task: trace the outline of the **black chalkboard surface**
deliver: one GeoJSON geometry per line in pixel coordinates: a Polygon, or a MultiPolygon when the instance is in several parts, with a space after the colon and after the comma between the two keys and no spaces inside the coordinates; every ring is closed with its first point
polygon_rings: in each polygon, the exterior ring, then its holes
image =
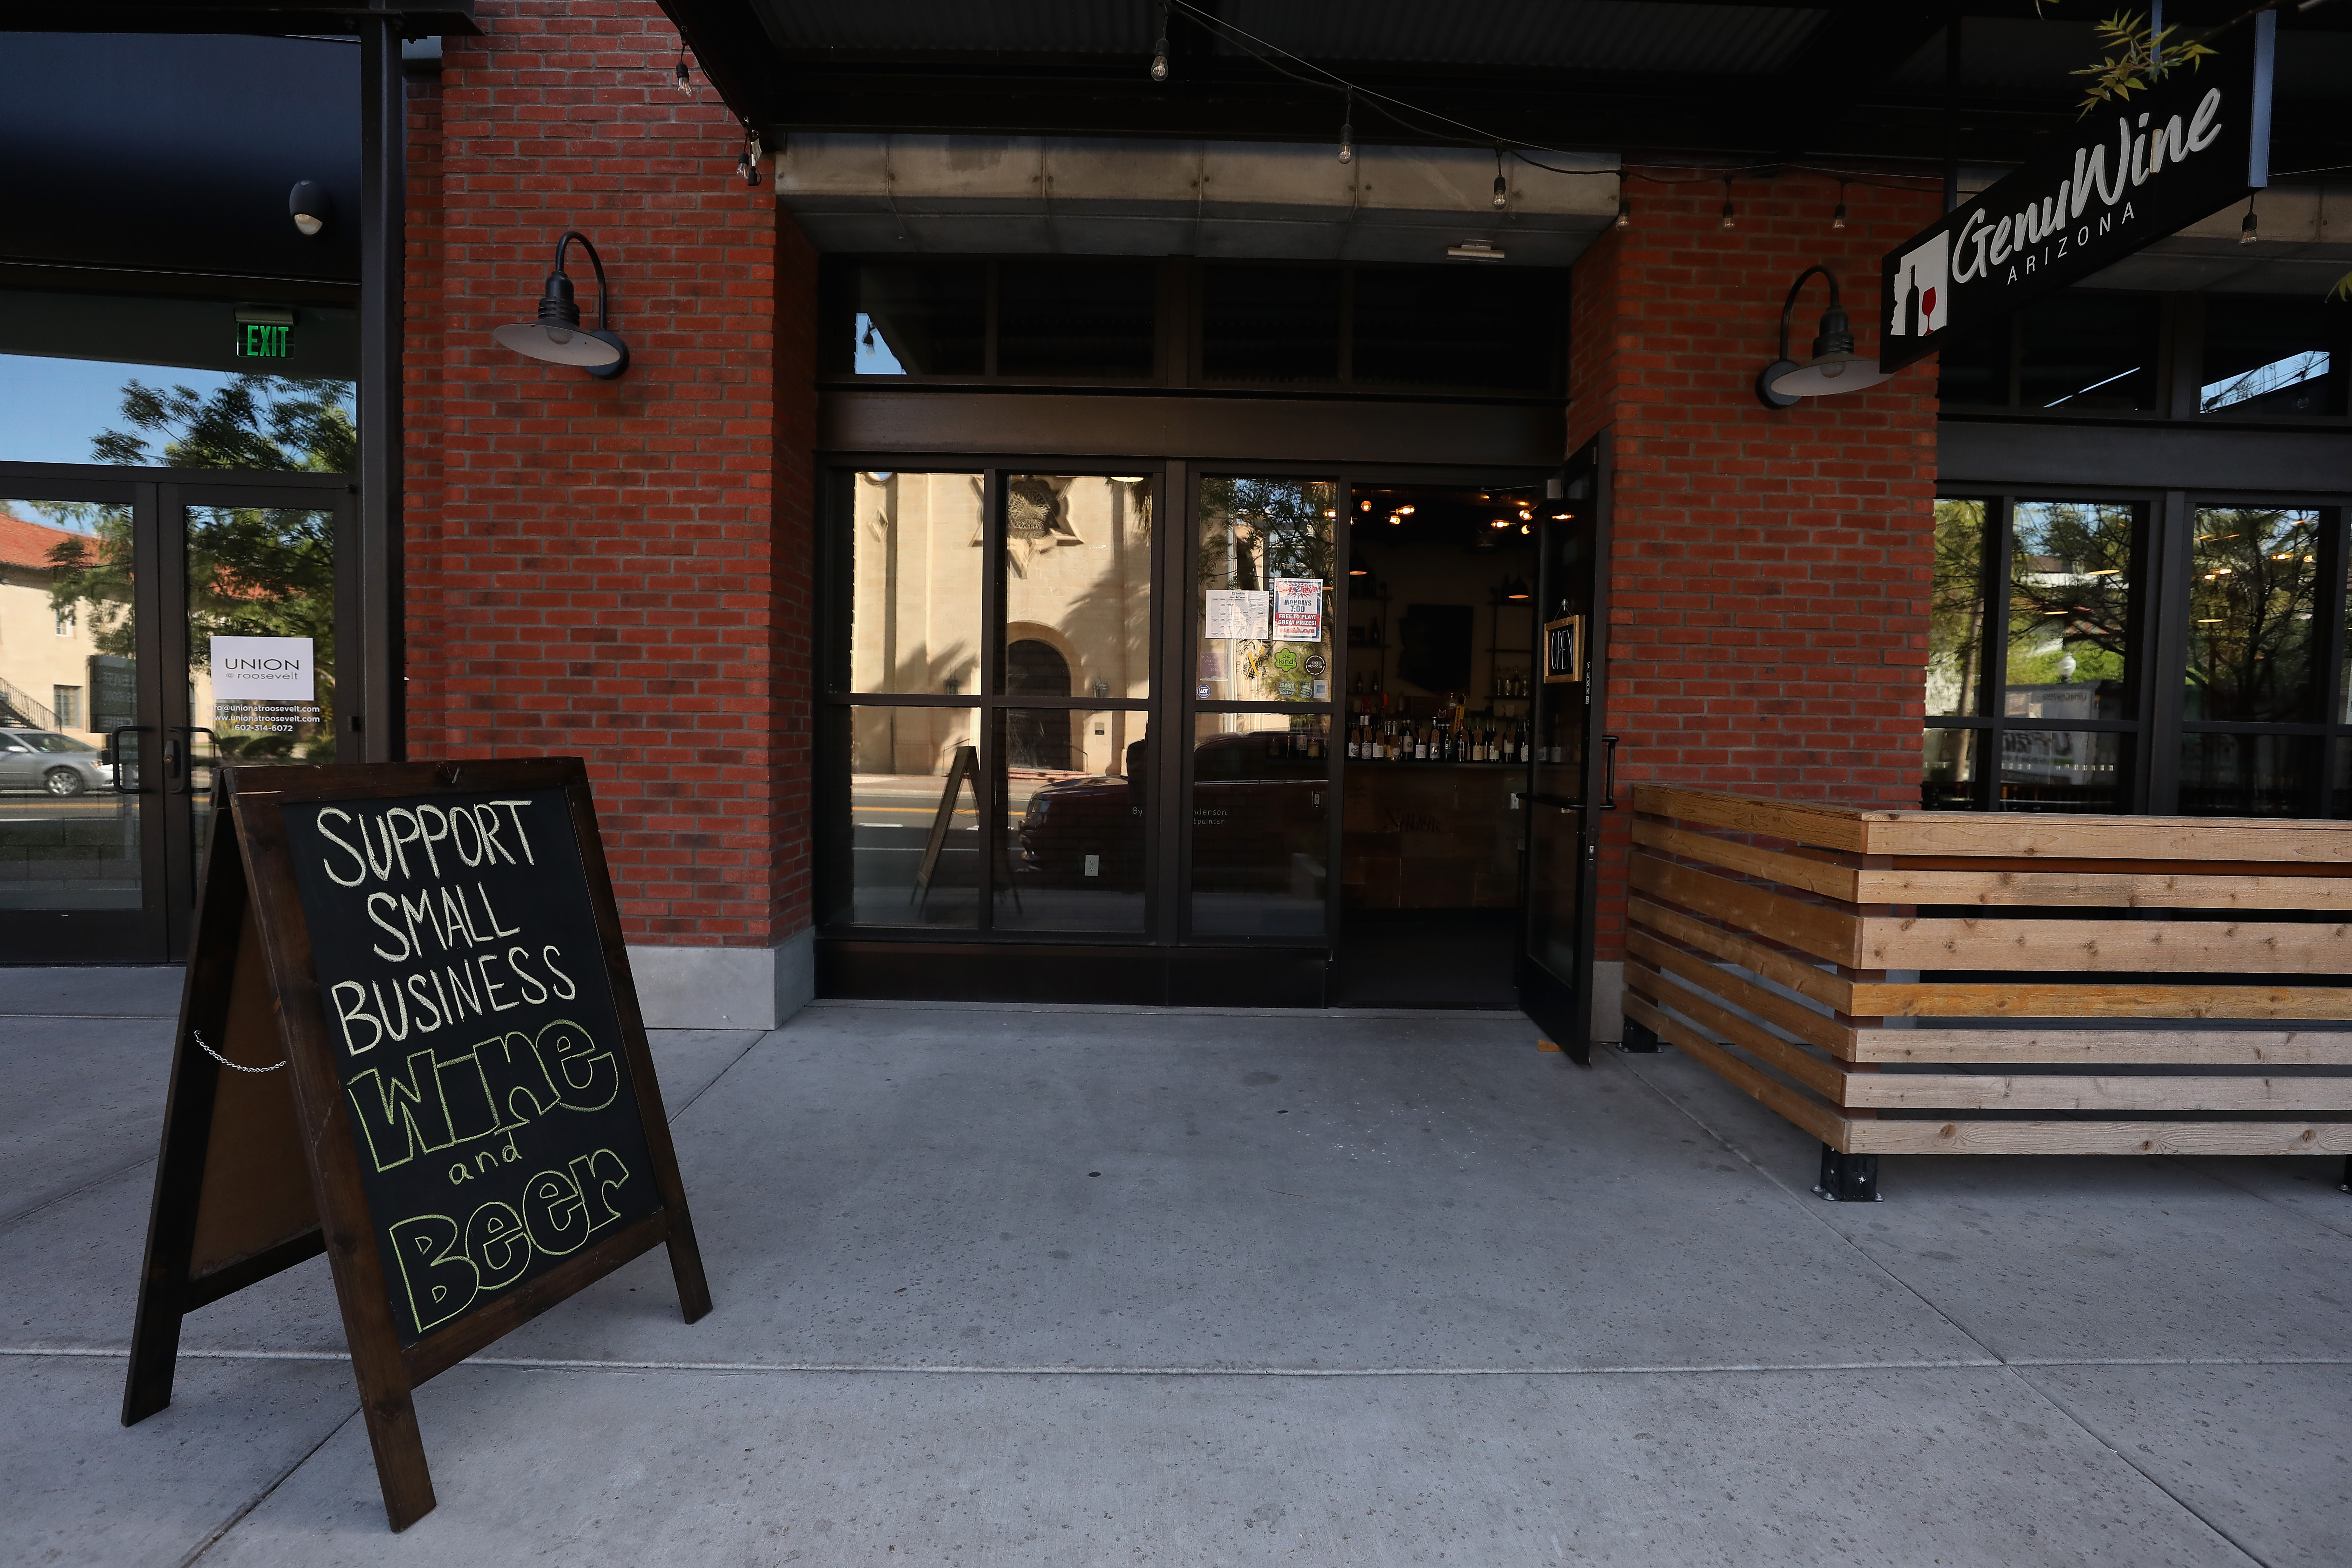
{"type": "Polygon", "coordinates": [[[435,1506],[410,1390],[642,1253],[666,1245],[688,1322],[710,1302],[637,1005],[584,769],[577,758],[431,763],[221,769],[203,870],[123,1409],[126,1426],[167,1406],[184,1314],[324,1251],[329,1256],[391,1523],[401,1530],[435,1506]]]}
{"type": "Polygon", "coordinates": [[[564,790],[542,789],[288,805],[281,815],[339,1075],[356,1131],[360,1174],[381,1252],[394,1264],[387,1282],[403,1345],[541,1275],[609,1229],[660,1211],[614,1005],[564,790]]]}

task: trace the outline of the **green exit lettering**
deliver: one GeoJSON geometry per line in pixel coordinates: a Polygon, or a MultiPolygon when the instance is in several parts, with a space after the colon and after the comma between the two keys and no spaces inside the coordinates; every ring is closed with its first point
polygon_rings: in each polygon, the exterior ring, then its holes
{"type": "Polygon", "coordinates": [[[284,324],[240,323],[239,328],[238,353],[241,357],[277,358],[288,357],[291,351],[291,327],[284,324]]]}

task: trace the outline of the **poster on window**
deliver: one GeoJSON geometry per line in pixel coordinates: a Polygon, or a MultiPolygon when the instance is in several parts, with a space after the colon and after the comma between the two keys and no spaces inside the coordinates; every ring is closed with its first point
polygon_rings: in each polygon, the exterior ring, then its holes
{"type": "Polygon", "coordinates": [[[317,700],[313,638],[216,635],[211,638],[209,665],[214,709],[212,728],[224,734],[293,734],[300,727],[319,724],[324,717],[317,700]]]}
{"type": "Polygon", "coordinates": [[[1205,593],[1202,637],[1209,639],[1263,639],[1266,638],[1270,596],[1265,590],[1212,590],[1205,593]]]}
{"type": "Polygon", "coordinates": [[[1277,578],[1273,580],[1274,641],[1320,642],[1322,637],[1320,622],[1324,585],[1320,579],[1277,578]]]}

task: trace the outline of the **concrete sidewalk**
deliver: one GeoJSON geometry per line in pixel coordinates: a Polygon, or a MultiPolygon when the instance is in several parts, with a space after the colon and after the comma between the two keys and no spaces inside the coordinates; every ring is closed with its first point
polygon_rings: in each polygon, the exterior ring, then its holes
{"type": "Polygon", "coordinates": [[[681,1325],[664,1259],[648,1256],[418,1391],[440,1508],[404,1536],[387,1531],[322,1260],[192,1317],[173,1408],[131,1430],[116,1420],[177,979],[0,971],[0,1379],[9,1418],[0,1428],[0,1562],[121,1564],[1181,1563],[2341,1564],[2352,1556],[2352,1210],[2330,1161],[1889,1161],[1884,1205],[1827,1205],[1809,1194],[1816,1147],[1675,1053],[1570,1067],[1515,1019],[818,1004],[774,1033],[671,1032],[655,1043],[717,1304],[702,1323],[681,1325]]]}

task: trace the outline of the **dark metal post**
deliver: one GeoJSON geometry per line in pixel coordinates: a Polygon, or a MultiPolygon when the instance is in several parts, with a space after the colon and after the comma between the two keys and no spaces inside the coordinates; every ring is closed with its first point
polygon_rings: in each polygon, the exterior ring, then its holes
{"type": "Polygon", "coordinates": [[[360,378],[357,392],[362,606],[360,700],[346,710],[347,732],[354,760],[386,762],[404,758],[402,479],[404,464],[402,353],[404,254],[404,87],[401,54],[401,17],[372,13],[358,19],[362,53],[362,183],[361,240],[360,378]]]}
{"type": "Polygon", "coordinates": [[[1821,1173],[1814,1192],[1828,1202],[1882,1202],[1878,1185],[1878,1155],[1840,1152],[1826,1142],[1822,1145],[1821,1173]]]}
{"type": "Polygon", "coordinates": [[[1950,213],[1959,205],[1958,134],[1958,100],[1962,62],[1963,19],[1959,6],[1955,5],[1948,15],[1946,34],[1945,91],[1945,149],[1943,188],[1945,212],[1950,213]]]}

